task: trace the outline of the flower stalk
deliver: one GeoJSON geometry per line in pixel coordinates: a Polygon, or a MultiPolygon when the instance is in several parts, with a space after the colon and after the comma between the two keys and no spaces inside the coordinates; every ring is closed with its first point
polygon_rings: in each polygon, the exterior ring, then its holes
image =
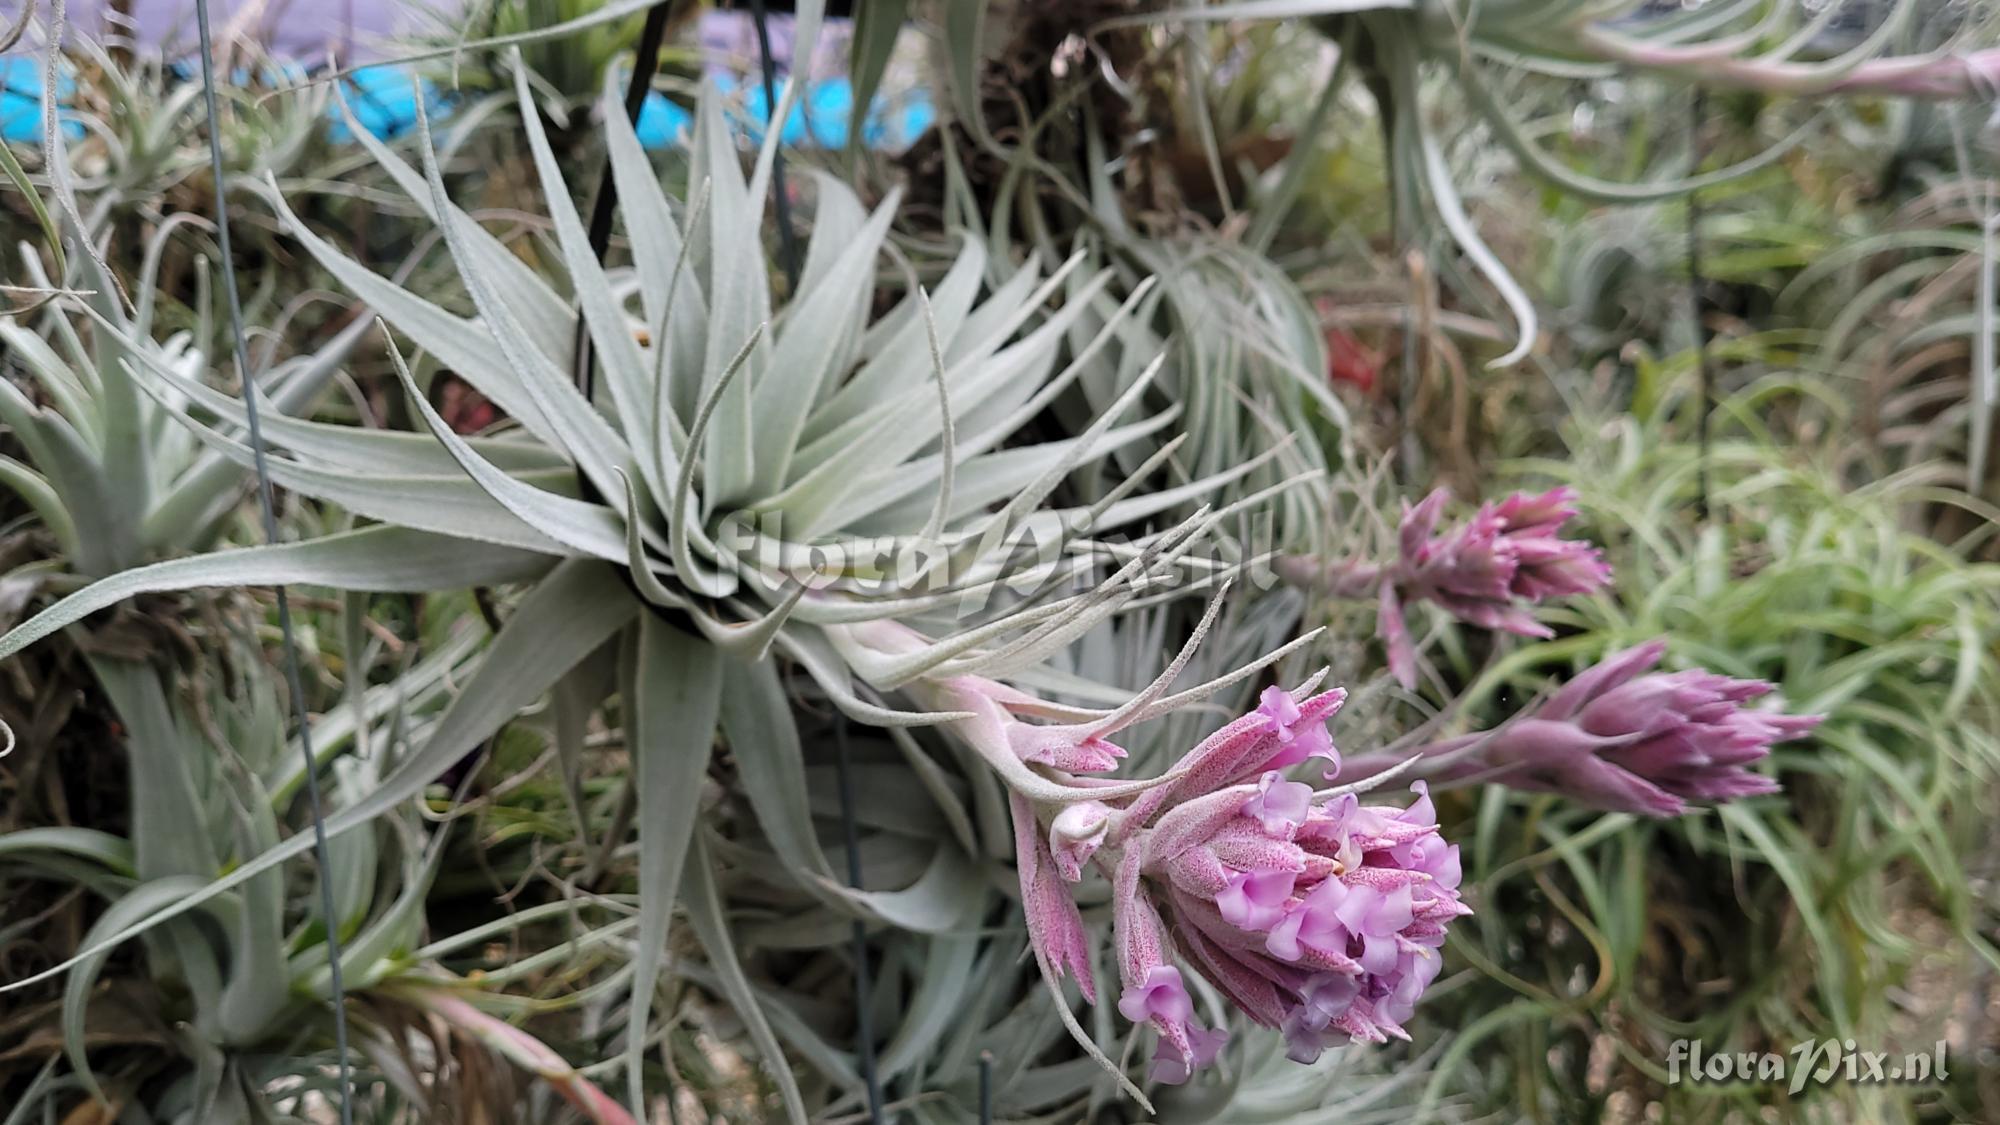
{"type": "Polygon", "coordinates": [[[2000,48],[1961,54],[1945,52],[1872,58],[1845,67],[1737,56],[1732,44],[1664,44],[1635,39],[1600,26],[1586,26],[1575,32],[1580,49],[1605,61],[1671,74],[1709,88],[1726,88],[1797,97],[1864,96],[1915,97],[1929,99],[1994,98],[2000,91],[2000,48]]]}

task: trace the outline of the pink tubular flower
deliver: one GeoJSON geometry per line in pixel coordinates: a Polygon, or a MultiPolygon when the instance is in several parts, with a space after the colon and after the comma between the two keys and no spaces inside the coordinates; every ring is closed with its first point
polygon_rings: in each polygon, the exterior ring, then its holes
{"type": "Polygon", "coordinates": [[[1683,814],[1689,801],[1718,801],[1777,792],[1777,782],[1747,768],[1768,755],[1771,744],[1810,734],[1822,718],[1752,709],[1746,704],[1774,690],[1768,682],[1737,679],[1698,669],[1674,672],[1652,671],[1665,652],[1665,642],[1655,641],[1613,655],[1573,679],[1536,708],[1487,735],[1467,736],[1430,748],[1432,754],[1465,750],[1469,757],[1451,768],[1454,775],[1484,774],[1518,788],[1561,794],[1608,810],[1663,817],[1683,814]]]}
{"type": "Polygon", "coordinates": [[[1229,1039],[1226,1029],[1206,1029],[1195,1020],[1193,1004],[1185,988],[1180,970],[1166,961],[1170,946],[1167,930],[1153,902],[1141,888],[1141,854],[1129,849],[1120,861],[1114,879],[1114,934],[1121,976],[1125,986],[1118,1005],[1121,1013],[1134,1023],[1149,1023],[1159,1037],[1150,1077],[1165,1085],[1184,1083],[1194,1070],[1211,1063],[1229,1039]]]}
{"type": "Polygon", "coordinates": [[[1297,872],[1278,868],[1237,872],[1228,875],[1225,885],[1213,895],[1217,909],[1230,924],[1249,929],[1269,929],[1283,918],[1297,880],[1297,872]]]}
{"type": "MultiPolygon", "coordinates": [[[[1179,781],[1152,789],[1135,800],[1118,820],[1126,830],[1141,825],[1167,807],[1318,757],[1330,762],[1323,776],[1330,781],[1340,773],[1340,757],[1325,726],[1345,700],[1346,693],[1338,688],[1310,695],[1302,688],[1296,694],[1272,685],[1261,694],[1259,707],[1223,726],[1188,753],[1180,764],[1186,771],[1179,781]]],[[[1267,791],[1278,786],[1275,780],[1254,794],[1245,794],[1243,800],[1264,799],[1268,804],[1267,791]]],[[[1281,805],[1295,800],[1286,790],[1275,799],[1281,805]]],[[[1121,836],[1120,828],[1114,827],[1113,840],[1121,836]]]]}
{"type": "Polygon", "coordinates": [[[1267,832],[1280,832],[1286,824],[1294,828],[1304,823],[1309,814],[1313,791],[1309,785],[1286,781],[1277,770],[1269,770],[1259,780],[1257,793],[1245,801],[1241,811],[1244,815],[1258,818],[1267,832]]]}
{"type": "MultiPolygon", "coordinates": [[[[1324,722],[1308,720],[1300,704],[1282,688],[1273,685],[1262,692],[1255,714],[1262,719],[1262,725],[1275,739],[1281,750],[1278,757],[1282,759],[1268,764],[1288,765],[1314,757],[1327,758],[1334,763],[1326,776],[1331,779],[1338,768],[1338,757],[1324,722]]],[[[1333,703],[1335,709],[1344,698],[1343,692],[1333,703]]]]}

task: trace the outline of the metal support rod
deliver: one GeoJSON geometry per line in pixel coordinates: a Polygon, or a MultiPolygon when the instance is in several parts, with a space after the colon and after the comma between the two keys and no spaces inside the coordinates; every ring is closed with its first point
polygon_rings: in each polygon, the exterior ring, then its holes
{"type": "MultiPolygon", "coordinates": [[[[781,262],[786,272],[789,295],[795,296],[800,268],[795,233],[793,227],[784,157],[780,147],[774,154],[773,173],[774,203],[780,238],[781,262]]],[[[775,68],[767,24],[767,14],[764,0],[751,0],[752,15],[758,42],[767,117],[766,130],[777,130],[777,143],[781,144],[785,122],[772,119],[778,110],[775,88],[775,68]]],[[[797,70],[797,51],[802,47],[811,51],[813,44],[799,44],[794,41],[794,70],[797,70]]]]}
{"type": "MultiPolygon", "coordinates": [[[[1698,379],[1699,409],[1697,420],[1698,493],[1696,510],[1699,519],[1706,524],[1710,513],[1710,424],[1715,405],[1712,367],[1709,356],[1709,340],[1704,315],[1704,281],[1699,230],[1703,215],[1698,189],[1687,192],[1685,251],[1688,273],[1687,300],[1693,335],[1698,379]]],[[[1693,93],[1689,126],[1689,146],[1698,172],[1701,156],[1700,136],[1706,109],[1705,91],[1698,86],[1693,93]]]]}
{"type": "MultiPolygon", "coordinates": [[[[633,72],[628,81],[624,106],[628,119],[636,124],[657,69],[666,29],[676,0],[661,0],[648,9],[637,46],[633,72]]],[[[617,197],[616,185],[608,155],[601,171],[587,231],[588,243],[600,264],[608,246],[617,197]]],[[[573,380],[587,399],[592,396],[594,383],[594,352],[585,319],[578,314],[573,341],[573,380]]]]}
{"type": "Polygon", "coordinates": [[[992,1076],[994,1057],[990,1050],[983,1050],[978,1057],[979,1093],[979,1125],[993,1125],[993,1101],[992,1076]]]}
{"type": "MultiPolygon", "coordinates": [[[[881,1125],[884,1121],[883,1100],[873,1039],[872,1015],[869,1005],[871,988],[865,923],[858,918],[852,922],[851,933],[854,981],[857,1054],[864,1082],[871,1125],[881,1125]]],[[[855,817],[846,715],[836,712],[834,717],[836,752],[837,784],[849,886],[861,889],[862,876],[858,828],[855,817]]]]}

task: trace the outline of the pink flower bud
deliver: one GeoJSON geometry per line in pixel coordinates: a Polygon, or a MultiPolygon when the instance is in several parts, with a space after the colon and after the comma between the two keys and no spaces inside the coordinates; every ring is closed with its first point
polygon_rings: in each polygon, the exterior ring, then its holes
{"type": "Polygon", "coordinates": [[[1103,802],[1087,801],[1068,805],[1051,822],[1049,842],[1055,865],[1064,880],[1073,883],[1081,880],[1083,866],[1090,861],[1106,838],[1113,810],[1103,802]]]}
{"type": "Polygon", "coordinates": [[[1609,583],[1610,571],[1596,548],[1585,542],[1560,538],[1559,527],[1575,514],[1572,491],[1562,487],[1542,494],[1515,493],[1496,504],[1488,503],[1461,526],[1441,533],[1437,530],[1449,492],[1439,488],[1405,512],[1399,532],[1400,558],[1375,570],[1380,586],[1378,633],[1387,649],[1391,673],[1408,688],[1416,683],[1416,650],[1403,614],[1407,605],[1428,600],[1468,625],[1527,636],[1550,635],[1525,607],[1545,600],[1593,592],[1609,583]]]}
{"type": "Polygon", "coordinates": [[[1073,970],[1081,993],[1094,1004],[1097,993],[1091,968],[1090,945],[1077,905],[1058,876],[1053,856],[1039,831],[1032,803],[1017,794],[1010,797],[1010,808],[1014,824],[1019,881],[1030,944],[1044,973],[1058,979],[1073,970]]]}
{"type": "Polygon", "coordinates": [[[1736,679],[1701,670],[1651,672],[1665,652],[1665,643],[1656,641],[1612,655],[1570,681],[1542,705],[1510,721],[1491,734],[1458,739],[1429,748],[1435,753],[1464,749],[1474,756],[1453,765],[1453,774],[1491,776],[1517,788],[1556,793],[1608,810],[1664,817],[1682,814],[1690,800],[1718,801],[1777,792],[1777,782],[1747,768],[1768,755],[1771,744],[1805,736],[1817,726],[1820,718],[1753,709],[1748,704],[1773,690],[1767,682],[1736,679]]]}

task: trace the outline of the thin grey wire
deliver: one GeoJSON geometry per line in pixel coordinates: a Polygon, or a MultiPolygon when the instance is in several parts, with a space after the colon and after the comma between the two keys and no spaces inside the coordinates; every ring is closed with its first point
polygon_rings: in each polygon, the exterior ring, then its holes
{"type": "MultiPolygon", "coordinates": [[[[870,1000],[872,994],[865,923],[857,917],[851,924],[857,1050],[871,1125],[880,1125],[885,1120],[883,1095],[877,1063],[870,1000]]],[[[859,890],[863,884],[845,713],[835,711],[833,717],[836,751],[836,775],[849,885],[859,890]]],[[[798,246],[790,207],[785,165],[781,151],[773,157],[775,207],[789,296],[796,299],[800,272],[798,246]]],[[[776,118],[779,110],[775,87],[775,67],[764,0],[752,0],[751,11],[758,44],[767,118],[766,130],[778,130],[776,143],[781,143],[784,123],[776,118]]],[[[794,43],[794,52],[812,49],[813,45],[794,43]]]]}
{"type": "MultiPolygon", "coordinates": [[[[1709,353],[1709,336],[1704,318],[1706,280],[1704,276],[1701,249],[1701,231],[1703,212],[1698,189],[1687,193],[1685,225],[1685,255],[1688,273],[1687,298],[1698,378],[1699,412],[1697,420],[1698,493],[1696,511],[1704,525],[1710,516],[1711,416],[1715,408],[1714,369],[1709,353]]],[[[1706,113],[1705,91],[1697,85],[1692,97],[1688,135],[1690,152],[1697,170],[1701,159],[1701,133],[1706,113]]]]}
{"type": "MultiPolygon", "coordinates": [[[[238,375],[243,387],[249,444],[253,455],[261,520],[266,541],[275,544],[280,539],[265,448],[261,438],[260,408],[251,370],[231,244],[208,0],[195,1],[220,257],[238,375]]],[[[284,671],[305,764],[304,781],[313,824],[315,858],[320,870],[319,887],[329,961],[331,997],[338,1069],[338,1109],[341,1125],[352,1125],[352,1072],[347,1032],[340,946],[323,809],[287,588],[279,584],[275,589],[284,671]]]]}

